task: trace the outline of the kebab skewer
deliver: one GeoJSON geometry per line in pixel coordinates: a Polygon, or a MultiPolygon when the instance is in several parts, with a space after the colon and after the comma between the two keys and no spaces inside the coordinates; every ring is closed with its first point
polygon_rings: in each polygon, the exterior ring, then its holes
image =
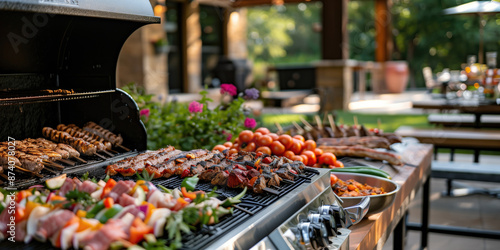
{"type": "Polygon", "coordinates": [[[105,157],[97,153],[97,149],[95,145],[89,143],[82,139],[73,137],[68,133],[56,130],[49,127],[44,127],[42,132],[45,137],[57,142],[65,143],[71,146],[76,149],[79,153],[90,156],[95,155],[103,159],[107,159],[105,157]]]}
{"type": "Polygon", "coordinates": [[[126,151],[130,151],[131,150],[127,148],[122,145],[124,139],[120,136],[122,135],[117,135],[108,130],[103,128],[97,124],[93,122],[88,122],[83,128],[83,130],[87,131],[96,135],[110,142],[115,146],[120,147],[126,151]]]}
{"type": "Polygon", "coordinates": [[[112,146],[110,142],[106,141],[103,139],[99,139],[93,138],[93,136],[87,130],[87,133],[81,132],[84,131],[80,129],[75,125],[71,127],[63,124],[59,124],[57,127],[57,130],[68,133],[69,134],[75,138],[79,138],[84,140],[91,144],[95,145],[96,149],[100,152],[102,152],[109,155],[109,156],[113,157],[114,155],[108,152],[107,150],[111,149],[112,146]]]}

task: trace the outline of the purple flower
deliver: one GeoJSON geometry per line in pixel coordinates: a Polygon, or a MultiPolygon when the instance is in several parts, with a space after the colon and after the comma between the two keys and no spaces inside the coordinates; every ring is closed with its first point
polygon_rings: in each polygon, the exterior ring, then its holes
{"type": "Polygon", "coordinates": [[[199,112],[201,113],[203,109],[203,104],[198,103],[200,102],[194,101],[189,104],[189,108],[188,108],[190,113],[195,113],[199,112]]]}
{"type": "Polygon", "coordinates": [[[256,123],[255,119],[251,118],[246,118],[244,122],[244,126],[250,129],[251,129],[255,128],[257,124],[256,123]]]}
{"type": "Polygon", "coordinates": [[[227,132],[225,130],[221,132],[223,133],[221,134],[227,135],[226,139],[227,141],[231,141],[232,137],[232,134],[227,132]]]}
{"type": "Polygon", "coordinates": [[[245,92],[245,98],[248,99],[253,99],[255,100],[259,98],[259,90],[258,90],[254,88],[249,88],[251,89],[247,89],[243,92],[245,92]]]}
{"type": "Polygon", "coordinates": [[[221,84],[221,89],[220,93],[223,94],[227,93],[232,96],[238,95],[237,94],[237,88],[232,84],[221,84]]]}
{"type": "Polygon", "coordinates": [[[150,110],[148,109],[144,109],[140,110],[140,116],[144,116],[149,117],[150,113],[150,110]]]}

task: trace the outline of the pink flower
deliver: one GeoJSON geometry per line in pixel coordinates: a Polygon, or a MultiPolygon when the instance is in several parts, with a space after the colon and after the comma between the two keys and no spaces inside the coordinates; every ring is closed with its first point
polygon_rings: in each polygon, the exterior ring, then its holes
{"type": "Polygon", "coordinates": [[[232,138],[232,134],[228,134],[227,138],[226,139],[227,141],[231,141],[232,138]]]}
{"type": "Polygon", "coordinates": [[[221,84],[221,89],[220,93],[223,94],[227,93],[232,96],[236,96],[237,94],[237,88],[232,84],[221,84]]]}
{"type": "Polygon", "coordinates": [[[198,103],[200,102],[194,101],[189,104],[189,108],[188,108],[190,113],[194,113],[199,112],[200,114],[203,110],[203,104],[198,103]]]}
{"type": "Polygon", "coordinates": [[[149,117],[150,113],[150,110],[148,109],[144,109],[140,110],[140,116],[144,116],[149,117]]]}
{"type": "Polygon", "coordinates": [[[257,124],[256,123],[255,119],[251,118],[246,118],[244,122],[244,126],[250,129],[251,129],[255,128],[257,124]]]}

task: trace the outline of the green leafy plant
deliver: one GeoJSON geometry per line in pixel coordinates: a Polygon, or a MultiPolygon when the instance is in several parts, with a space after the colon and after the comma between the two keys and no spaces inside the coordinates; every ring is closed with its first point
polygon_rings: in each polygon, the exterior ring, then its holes
{"type": "Polygon", "coordinates": [[[152,101],[153,95],[146,94],[143,88],[139,87],[134,84],[129,84],[122,89],[132,96],[140,108],[141,118],[146,127],[148,136],[148,149],[156,149],[170,145],[183,150],[188,150],[201,148],[208,149],[212,149],[215,145],[223,143],[230,140],[240,132],[245,129],[252,128],[256,126],[254,119],[249,117],[251,112],[243,106],[245,99],[256,99],[259,92],[255,89],[248,89],[243,93],[237,94],[235,85],[223,84],[221,91],[221,95],[233,96],[232,100],[227,102],[223,101],[213,109],[208,109],[209,103],[215,102],[208,97],[208,91],[204,90],[200,92],[201,99],[190,103],[181,103],[174,101],[163,104],[159,102],[152,101]]]}

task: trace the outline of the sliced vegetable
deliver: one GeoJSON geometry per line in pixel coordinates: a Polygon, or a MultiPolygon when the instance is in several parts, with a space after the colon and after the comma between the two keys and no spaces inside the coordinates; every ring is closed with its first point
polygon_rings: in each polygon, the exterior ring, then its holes
{"type": "Polygon", "coordinates": [[[93,218],[101,211],[105,208],[104,206],[104,202],[105,201],[101,200],[90,209],[87,213],[86,218],[93,218]]]}
{"type": "Polygon", "coordinates": [[[51,190],[55,190],[60,188],[64,183],[66,179],[66,174],[64,174],[47,180],[45,182],[46,187],[51,190]]]}
{"type": "Polygon", "coordinates": [[[113,179],[110,178],[107,182],[103,189],[103,191],[100,198],[103,199],[112,189],[116,184],[117,182],[113,179]]]}
{"type": "Polygon", "coordinates": [[[355,173],[366,174],[391,179],[391,178],[390,174],[382,170],[370,167],[364,166],[360,167],[352,167],[338,168],[334,168],[329,171],[334,172],[353,173],[355,173]]]}
{"type": "Polygon", "coordinates": [[[245,194],[247,190],[247,187],[245,187],[241,193],[233,197],[230,197],[223,201],[221,205],[223,207],[228,207],[232,206],[241,202],[241,199],[245,194]]]}
{"type": "Polygon", "coordinates": [[[130,234],[129,241],[134,244],[136,244],[143,240],[145,235],[153,232],[153,228],[149,226],[146,225],[141,219],[137,217],[132,223],[132,225],[130,229],[130,234]]]}
{"type": "Polygon", "coordinates": [[[38,206],[34,208],[33,209],[29,215],[26,227],[26,232],[25,243],[29,243],[31,240],[32,236],[36,233],[37,229],[38,223],[42,217],[49,213],[51,211],[50,208],[42,206],[38,206]]]}
{"type": "Polygon", "coordinates": [[[185,189],[189,191],[194,191],[197,184],[199,180],[198,175],[194,175],[193,177],[185,178],[183,180],[181,184],[181,187],[187,188],[185,189]]]}
{"type": "Polygon", "coordinates": [[[96,219],[98,219],[101,223],[105,224],[108,220],[112,218],[122,210],[123,208],[122,206],[118,204],[114,204],[111,208],[104,210],[104,213],[98,218],[96,215],[96,219]]]}
{"type": "Polygon", "coordinates": [[[86,217],[87,213],[87,211],[83,210],[78,210],[76,214],[76,216],[80,217],[81,218],[86,217]]]}
{"type": "Polygon", "coordinates": [[[113,207],[114,204],[114,200],[110,197],[106,197],[108,198],[105,198],[103,203],[105,208],[109,208],[113,207]]]}
{"type": "Polygon", "coordinates": [[[143,203],[146,199],[146,195],[145,191],[141,188],[137,188],[133,194],[133,196],[135,199],[134,203],[137,205],[139,205],[143,203]]]}

